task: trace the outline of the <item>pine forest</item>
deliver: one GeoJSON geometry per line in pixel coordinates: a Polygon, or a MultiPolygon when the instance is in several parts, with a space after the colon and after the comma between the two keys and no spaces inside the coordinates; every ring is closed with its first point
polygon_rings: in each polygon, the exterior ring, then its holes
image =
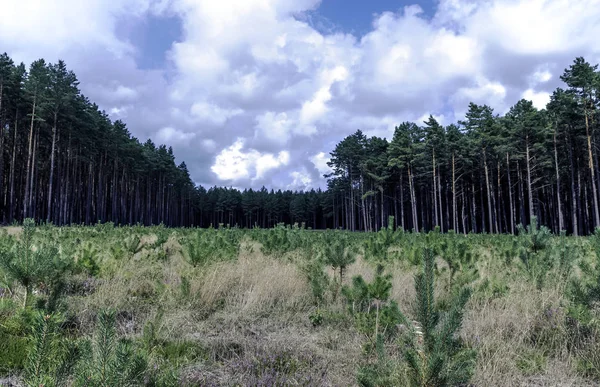
{"type": "Polygon", "coordinates": [[[443,231],[454,230],[461,233],[515,233],[518,224],[528,225],[533,217],[557,234],[564,230],[571,235],[590,235],[600,223],[599,195],[600,167],[598,160],[600,113],[600,73],[597,66],[577,57],[561,76],[565,88],[555,90],[545,110],[538,110],[527,100],[517,101],[504,116],[494,112],[493,107],[471,103],[463,120],[444,127],[431,116],[424,123],[400,122],[390,139],[366,136],[359,130],[339,142],[331,152],[327,189],[296,192],[263,188],[259,190],[218,187],[207,188],[193,184],[184,161],[177,165],[172,149],[148,140],[142,143],[130,134],[124,121],[111,122],[108,115],[80,93],[76,75],[61,61],[51,65],[40,59],[30,65],[16,64],[5,54],[0,57],[0,218],[6,225],[29,217],[58,225],[102,223],[208,227],[222,224],[246,228],[298,223],[314,229],[340,228],[352,231],[375,231],[387,226],[388,216],[394,216],[397,226],[405,230],[428,231],[438,226],[443,231]]]}
{"type": "Polygon", "coordinates": [[[177,163],[173,148],[133,137],[124,122],[114,120],[80,92],[78,78],[61,60],[54,64],[40,59],[25,67],[3,54],[0,61],[0,386],[99,386],[229,386],[268,387],[298,386],[431,387],[458,386],[597,386],[600,382],[600,70],[580,56],[559,76],[564,86],[554,91],[545,109],[540,110],[523,98],[502,115],[487,105],[469,103],[464,119],[444,127],[432,114],[423,123],[399,122],[389,139],[367,135],[359,129],[337,143],[330,155],[326,189],[303,191],[202,186],[195,183],[185,162],[177,163]]]}

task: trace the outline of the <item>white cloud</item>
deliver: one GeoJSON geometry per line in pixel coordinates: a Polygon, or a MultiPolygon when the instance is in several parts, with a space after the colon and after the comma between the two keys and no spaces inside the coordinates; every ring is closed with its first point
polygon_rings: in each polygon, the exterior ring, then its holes
{"type": "Polygon", "coordinates": [[[547,82],[553,78],[552,73],[547,69],[540,69],[535,72],[532,76],[532,80],[533,82],[538,84],[547,82]]]}
{"type": "Polygon", "coordinates": [[[252,149],[244,151],[244,141],[239,138],[230,146],[222,150],[216,157],[215,162],[211,168],[212,172],[221,180],[230,180],[249,179],[256,180],[264,178],[269,171],[287,165],[290,160],[290,155],[288,151],[281,151],[276,155],[268,153],[262,153],[252,149]]]}
{"type": "Polygon", "coordinates": [[[596,41],[600,33],[600,0],[439,0],[436,13],[427,18],[416,5],[374,16],[372,30],[361,37],[337,32],[319,32],[296,15],[319,6],[321,0],[106,0],[6,1],[0,3],[0,44],[15,60],[30,62],[42,56],[53,62],[63,57],[80,77],[82,91],[114,118],[125,118],[132,133],[142,140],[151,137],[174,146],[178,159],[187,161],[193,180],[213,184],[225,181],[241,186],[297,187],[324,184],[320,175],[329,172],[327,153],[345,136],[361,128],[366,134],[391,137],[394,126],[405,120],[419,122],[433,114],[444,125],[461,118],[470,101],[489,104],[500,114],[521,98],[531,99],[537,107],[544,107],[552,90],[560,84],[559,75],[575,56],[583,55],[590,61],[600,61],[600,46],[596,41]],[[166,65],[160,70],[144,70],[138,64],[138,49],[123,26],[144,21],[149,15],[178,17],[182,24],[182,33],[166,54],[166,65]]]}
{"type": "MultiPolygon", "coordinates": [[[[589,43],[589,36],[598,36],[600,32],[600,25],[598,21],[598,9],[600,5],[599,0],[581,0],[577,1],[565,0],[533,0],[507,1],[495,0],[497,1],[480,2],[477,11],[463,21],[469,35],[478,36],[488,44],[492,43],[500,46],[505,50],[525,55],[546,55],[571,51],[578,47],[583,47],[589,43]]],[[[459,4],[464,2],[453,1],[459,4]]]]}
{"type": "Polygon", "coordinates": [[[531,89],[528,89],[523,93],[522,98],[532,101],[533,105],[538,109],[545,109],[547,104],[550,102],[550,93],[541,91],[542,92],[537,92],[531,89]]]}
{"type": "Polygon", "coordinates": [[[336,68],[324,70],[321,75],[322,86],[318,89],[311,100],[304,103],[300,113],[300,119],[303,125],[310,124],[322,117],[328,110],[326,103],[332,99],[332,95],[330,90],[333,84],[337,82],[342,82],[348,78],[348,70],[342,66],[334,67],[336,68]]]}
{"type": "Polygon", "coordinates": [[[296,190],[306,190],[310,188],[312,184],[312,179],[309,173],[305,169],[300,171],[294,171],[290,173],[290,177],[292,178],[292,182],[288,186],[289,189],[296,190]]]}
{"type": "Polygon", "coordinates": [[[190,113],[193,118],[199,121],[209,122],[218,125],[223,125],[230,118],[236,115],[243,113],[242,109],[226,109],[222,108],[217,105],[203,101],[201,101],[193,104],[190,109],[190,113]]]}
{"type": "Polygon", "coordinates": [[[319,153],[311,157],[310,160],[321,176],[323,175],[331,172],[331,168],[326,164],[330,161],[330,158],[323,152],[319,152],[319,153]]]}
{"type": "Polygon", "coordinates": [[[159,130],[157,134],[157,138],[160,142],[169,144],[170,143],[185,143],[192,139],[196,136],[196,133],[192,133],[184,132],[178,129],[171,127],[166,127],[159,130]]]}
{"type": "Polygon", "coordinates": [[[266,154],[262,155],[257,158],[255,163],[256,167],[256,174],[254,179],[259,179],[263,178],[268,171],[272,170],[288,164],[290,157],[289,152],[285,151],[281,151],[276,157],[272,154],[266,154]]]}
{"type": "Polygon", "coordinates": [[[292,126],[294,125],[293,121],[289,119],[285,112],[279,113],[268,111],[263,114],[256,117],[256,134],[258,138],[265,139],[281,144],[286,144],[291,135],[292,126]]]}
{"type": "Polygon", "coordinates": [[[127,117],[127,111],[130,110],[130,106],[122,106],[118,107],[114,107],[112,108],[108,111],[112,119],[123,119],[127,117]]]}
{"type": "Polygon", "coordinates": [[[138,95],[137,91],[129,87],[121,85],[119,85],[116,89],[114,93],[114,95],[117,99],[124,100],[131,100],[135,99],[138,95]]]}

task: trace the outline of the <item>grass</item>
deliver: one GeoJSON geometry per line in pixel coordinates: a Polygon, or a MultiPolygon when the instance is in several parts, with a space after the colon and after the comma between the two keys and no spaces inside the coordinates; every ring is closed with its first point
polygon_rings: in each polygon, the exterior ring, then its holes
{"type": "MultiPolygon", "coordinates": [[[[94,227],[37,227],[35,246],[52,243],[60,247],[60,254],[73,259],[74,265],[65,276],[67,285],[63,291],[59,311],[65,321],[61,327],[62,337],[70,342],[93,338],[98,315],[104,310],[115,310],[116,334],[121,338],[130,340],[152,367],[174,375],[174,385],[315,385],[348,386],[357,385],[357,371],[375,359],[364,352],[367,339],[357,328],[339,289],[339,272],[322,264],[319,249],[323,233],[291,229],[277,230],[204,230],[98,226],[94,227]],[[189,239],[208,237],[196,233],[237,233],[235,237],[222,234],[219,244],[225,251],[212,261],[199,264],[191,261],[186,247],[189,239]],[[322,267],[325,278],[322,301],[317,301],[305,266],[311,262],[322,267]],[[275,232],[280,248],[267,239],[275,232]],[[133,237],[139,238],[139,245],[131,247],[133,237]],[[319,315],[317,324],[309,317],[319,315]]],[[[567,279],[557,267],[551,267],[533,279],[519,260],[519,252],[508,247],[516,236],[451,236],[467,239],[475,263],[462,266],[451,281],[445,260],[438,256],[435,294],[442,308],[449,294],[465,284],[474,290],[466,309],[460,335],[466,345],[477,351],[477,363],[471,383],[477,386],[559,385],[572,386],[598,385],[600,361],[596,351],[600,337],[593,322],[582,327],[570,315],[569,280],[586,276],[578,267],[581,261],[593,264],[595,255],[591,238],[568,238],[573,250],[572,269],[567,279]]],[[[347,235],[348,247],[356,250],[357,258],[344,273],[344,284],[350,284],[354,276],[360,275],[368,282],[374,279],[377,263],[383,263],[386,273],[391,274],[391,298],[410,319],[414,318],[415,301],[414,276],[419,270],[413,259],[419,247],[436,244],[422,234],[401,234],[384,258],[366,256],[363,249],[372,234],[347,235]]],[[[31,350],[30,327],[22,309],[24,289],[7,278],[0,269],[0,334],[5,340],[0,340],[0,380],[22,380],[27,351],[31,350]]],[[[384,350],[392,368],[393,379],[399,386],[406,381],[407,369],[403,359],[400,336],[384,342],[384,350]]],[[[0,236],[0,246],[7,246],[20,238],[20,230],[12,227],[0,236]]],[[[46,298],[49,291],[40,287],[34,290],[34,302],[46,298]]],[[[548,251],[552,253],[559,243],[559,237],[553,237],[548,251]]]]}

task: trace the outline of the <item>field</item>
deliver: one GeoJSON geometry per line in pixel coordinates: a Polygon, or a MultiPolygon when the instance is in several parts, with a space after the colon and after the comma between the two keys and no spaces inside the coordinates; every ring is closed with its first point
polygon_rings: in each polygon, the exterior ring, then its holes
{"type": "Polygon", "coordinates": [[[547,229],[532,226],[517,235],[476,235],[407,233],[385,229],[377,233],[351,233],[339,231],[316,231],[280,226],[273,229],[171,229],[163,227],[114,227],[111,223],[89,227],[36,226],[28,220],[23,227],[0,228],[0,385],[89,386],[137,385],[266,386],[393,386],[473,385],[478,386],[595,386],[600,378],[600,329],[596,305],[600,297],[600,234],[588,237],[552,236],[547,229]]]}

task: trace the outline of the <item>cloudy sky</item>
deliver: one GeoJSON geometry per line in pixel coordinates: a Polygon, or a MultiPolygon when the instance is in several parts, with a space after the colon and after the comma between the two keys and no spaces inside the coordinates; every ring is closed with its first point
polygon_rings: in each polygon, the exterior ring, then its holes
{"type": "Polygon", "coordinates": [[[82,91],[115,119],[124,119],[132,133],[143,141],[149,138],[172,146],[179,161],[186,161],[194,181],[205,186],[216,185],[301,189],[322,186],[328,154],[343,137],[361,128],[366,134],[390,137],[394,126],[405,120],[420,122],[431,113],[446,125],[462,118],[469,101],[489,104],[500,114],[521,98],[531,99],[539,108],[544,106],[551,91],[561,84],[560,75],[576,56],[584,56],[589,62],[600,63],[600,0],[420,0],[244,0],[0,0],[0,50],[27,64],[41,57],[53,62],[63,58],[78,75],[82,91]]]}

